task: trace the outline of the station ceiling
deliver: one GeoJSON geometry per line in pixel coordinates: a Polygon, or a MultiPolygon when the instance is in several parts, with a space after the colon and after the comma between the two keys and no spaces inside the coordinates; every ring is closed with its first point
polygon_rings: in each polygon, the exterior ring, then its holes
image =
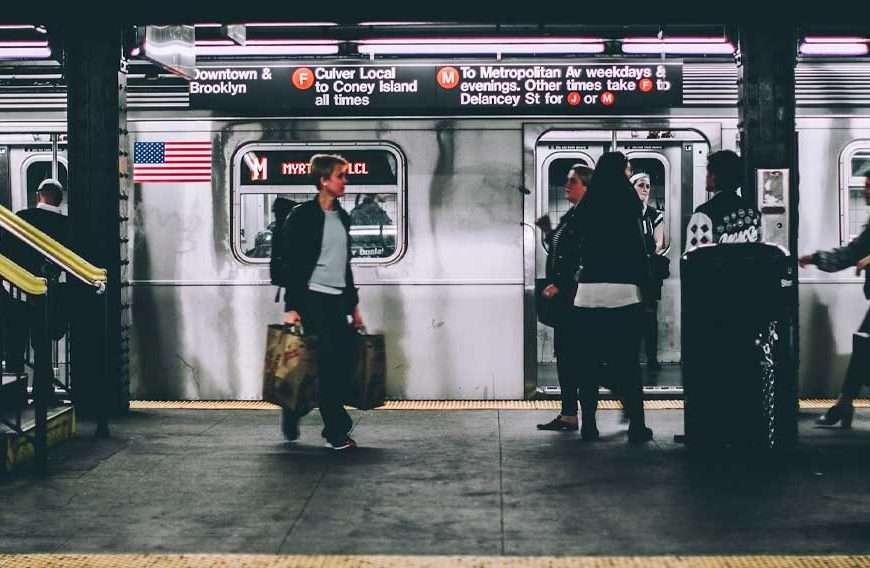
{"type": "Polygon", "coordinates": [[[842,32],[870,30],[870,3],[841,0],[825,0],[823,9],[820,2],[795,2],[765,6],[755,0],[533,0],[470,1],[464,0],[328,0],[294,0],[255,2],[216,2],[212,0],[139,0],[109,3],[102,9],[77,0],[43,0],[39,2],[5,2],[0,13],[0,23],[61,23],[65,25],[98,25],[106,23],[151,24],[191,23],[204,20],[226,23],[245,22],[326,21],[348,24],[371,21],[442,21],[517,24],[581,24],[599,27],[621,27],[628,22],[643,23],[651,25],[713,22],[726,23],[752,23],[771,26],[779,23],[836,25],[842,32]]]}

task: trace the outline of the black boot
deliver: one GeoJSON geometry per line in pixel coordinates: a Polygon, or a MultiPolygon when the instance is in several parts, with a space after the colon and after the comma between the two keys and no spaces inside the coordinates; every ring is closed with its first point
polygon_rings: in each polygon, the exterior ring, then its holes
{"type": "Polygon", "coordinates": [[[597,428],[596,417],[597,405],[597,401],[594,403],[585,403],[581,404],[581,426],[580,431],[581,437],[584,442],[591,442],[599,439],[599,432],[597,428]]]}
{"type": "Polygon", "coordinates": [[[625,400],[625,409],[630,421],[628,432],[628,439],[630,443],[643,443],[652,440],[653,436],[653,431],[645,425],[645,420],[642,396],[635,395],[625,400]]]}
{"type": "Polygon", "coordinates": [[[298,423],[299,421],[299,417],[294,411],[284,408],[282,410],[281,427],[283,435],[287,441],[294,441],[299,438],[300,434],[298,423]]]}
{"type": "Polygon", "coordinates": [[[653,431],[649,428],[645,426],[635,426],[633,425],[629,427],[628,436],[629,443],[644,443],[653,440],[653,431]]]}

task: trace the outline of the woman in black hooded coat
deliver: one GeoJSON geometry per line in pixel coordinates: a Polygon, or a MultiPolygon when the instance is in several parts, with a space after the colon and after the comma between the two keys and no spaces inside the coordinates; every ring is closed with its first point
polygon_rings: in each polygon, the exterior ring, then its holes
{"type": "Polygon", "coordinates": [[[606,385],[623,395],[626,413],[630,421],[629,442],[645,442],[652,439],[652,432],[645,424],[639,354],[643,322],[642,292],[650,283],[648,263],[641,222],[642,204],[628,178],[632,173],[627,159],[621,152],[607,152],[598,161],[582,210],[581,263],[578,287],[574,302],[579,340],[578,358],[585,370],[580,373],[581,435],[584,440],[595,440],[599,435],[595,418],[599,385],[606,385]]]}

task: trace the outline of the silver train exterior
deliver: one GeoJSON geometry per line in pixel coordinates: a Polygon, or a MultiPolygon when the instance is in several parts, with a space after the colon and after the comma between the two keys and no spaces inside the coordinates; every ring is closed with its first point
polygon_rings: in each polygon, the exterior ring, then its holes
{"type": "MultiPolygon", "coordinates": [[[[659,198],[666,214],[666,239],[672,268],[659,310],[659,357],[664,362],[680,361],[679,258],[684,245],[684,225],[693,208],[708,198],[703,186],[706,154],[721,148],[737,149],[736,68],[731,64],[685,63],[684,105],[651,114],[599,117],[388,118],[372,119],[238,118],[188,110],[183,89],[156,89],[130,75],[130,141],[211,141],[211,183],[136,183],[130,203],[130,280],[132,287],[131,397],[149,399],[259,399],[266,324],[282,317],[266,264],[251,262],[242,251],[240,165],[244,149],[252,147],[334,151],[377,148],[394,156],[397,172],[393,198],[397,253],[384,264],[363,258],[354,268],[368,330],[387,335],[389,397],[397,399],[518,399],[529,396],[539,384],[539,371],[553,362],[551,330],[537,324],[533,298],[535,276],[542,276],[545,253],[533,221],[545,211],[558,216],[560,187],[569,163],[594,160],[613,146],[658,169],[661,186],[659,198]]],[[[800,252],[837,246],[866,218],[867,210],[855,205],[852,163],[870,153],[870,87],[854,80],[870,67],[856,64],[801,63],[798,67],[798,112],[800,195],[800,252]]],[[[800,272],[800,395],[832,395],[838,390],[851,348],[851,336],[866,311],[860,281],[849,271],[830,275],[809,268],[800,272]]],[[[36,102],[23,94],[0,101],[0,199],[15,210],[25,206],[28,167],[51,160],[50,133],[64,137],[63,92],[51,92],[36,102]]]]}

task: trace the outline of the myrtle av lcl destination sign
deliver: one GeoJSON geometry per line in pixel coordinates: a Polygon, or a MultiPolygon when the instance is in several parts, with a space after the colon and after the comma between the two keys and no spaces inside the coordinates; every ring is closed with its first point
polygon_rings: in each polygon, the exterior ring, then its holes
{"type": "Polygon", "coordinates": [[[629,109],[640,110],[682,105],[682,65],[678,63],[642,62],[638,63],[536,63],[421,65],[327,65],[200,67],[189,85],[190,108],[260,114],[278,112],[300,116],[383,115],[429,116],[460,115],[558,115],[614,113],[629,109]]]}

